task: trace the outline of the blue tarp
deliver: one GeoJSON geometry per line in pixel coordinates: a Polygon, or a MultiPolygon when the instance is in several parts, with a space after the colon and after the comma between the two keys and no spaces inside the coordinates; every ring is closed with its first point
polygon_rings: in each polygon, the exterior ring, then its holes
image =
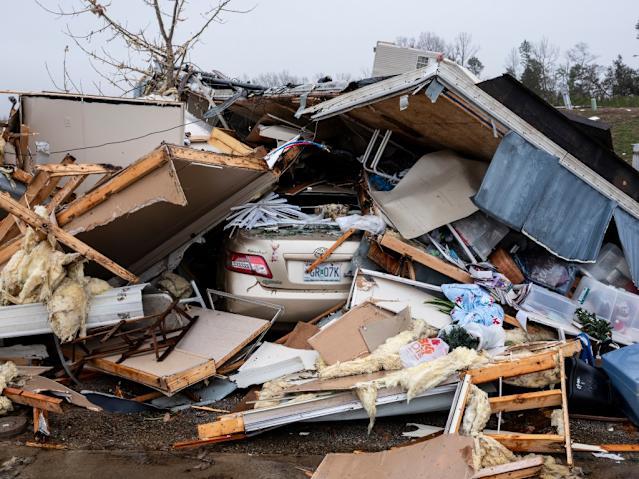
{"type": "Polygon", "coordinates": [[[510,132],[504,138],[497,149],[474,201],[479,208],[513,228],[524,233],[556,255],[568,260],[587,262],[595,261],[616,204],[582,181],[560,165],[557,158],[537,148],[516,133],[510,132]]]}

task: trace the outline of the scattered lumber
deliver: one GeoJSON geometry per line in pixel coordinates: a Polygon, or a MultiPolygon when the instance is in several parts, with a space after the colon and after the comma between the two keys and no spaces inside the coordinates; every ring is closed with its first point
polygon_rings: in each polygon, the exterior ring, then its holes
{"type": "Polygon", "coordinates": [[[461,283],[473,283],[472,277],[468,273],[445,261],[430,254],[422,247],[413,242],[405,241],[398,233],[391,231],[387,231],[380,239],[379,244],[384,247],[408,257],[414,261],[434,270],[461,283]]]}

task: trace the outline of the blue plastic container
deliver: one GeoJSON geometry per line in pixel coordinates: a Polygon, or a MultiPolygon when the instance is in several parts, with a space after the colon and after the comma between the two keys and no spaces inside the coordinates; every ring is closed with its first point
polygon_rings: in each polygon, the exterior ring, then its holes
{"type": "Polygon", "coordinates": [[[602,367],[609,377],[615,390],[622,396],[623,400],[621,405],[622,409],[632,422],[639,426],[639,344],[635,344],[606,354],[602,356],[602,367]]]}

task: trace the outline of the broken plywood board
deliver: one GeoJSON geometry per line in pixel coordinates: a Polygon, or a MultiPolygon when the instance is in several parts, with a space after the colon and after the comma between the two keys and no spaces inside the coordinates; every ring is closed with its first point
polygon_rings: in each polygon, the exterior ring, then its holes
{"type": "Polygon", "coordinates": [[[328,454],[313,475],[313,479],[367,479],[373,477],[383,477],[389,479],[439,479],[443,477],[461,479],[470,478],[474,475],[472,456],[473,438],[455,435],[443,435],[433,439],[385,451],[373,453],[341,454],[328,454]]]}
{"type": "Polygon", "coordinates": [[[378,345],[382,343],[389,337],[411,327],[410,317],[406,307],[397,314],[380,307],[370,302],[366,302],[353,308],[321,329],[321,331],[307,340],[315,350],[319,352],[325,363],[329,365],[354,359],[370,353],[364,334],[368,336],[370,343],[378,345]],[[372,329],[369,334],[368,327],[375,323],[384,323],[372,329]],[[389,334],[379,342],[385,332],[389,334]]]}
{"type": "Polygon", "coordinates": [[[57,382],[42,376],[30,376],[22,387],[23,390],[35,393],[48,393],[64,399],[70,403],[93,411],[101,411],[102,409],[89,401],[85,396],[57,382]]]}
{"type": "Polygon", "coordinates": [[[78,234],[81,239],[118,262],[126,265],[133,271],[142,273],[160,263],[159,270],[150,273],[149,277],[176,266],[180,260],[179,254],[173,259],[171,268],[167,263],[171,254],[187,247],[225,218],[230,208],[247,202],[270,189],[277,179],[276,175],[267,169],[262,159],[227,155],[171,146],[166,146],[175,175],[173,179],[169,177],[142,179],[139,187],[148,199],[150,190],[157,196],[156,191],[147,185],[159,182],[177,181],[186,198],[186,204],[176,201],[148,202],[144,208],[135,208],[132,213],[115,217],[109,223],[109,213],[119,204],[118,195],[104,200],[99,218],[83,217],[77,219],[69,227],[82,232],[78,234]],[[126,238],[127,248],[121,248],[121,238],[126,238]]]}
{"type": "Polygon", "coordinates": [[[431,294],[420,288],[401,282],[402,278],[396,279],[389,275],[381,274],[367,270],[360,270],[354,279],[350,297],[350,308],[368,301],[390,311],[398,312],[405,308],[410,306],[410,314],[413,319],[423,321],[435,328],[440,329],[448,326],[451,322],[450,315],[443,313],[436,306],[427,303],[437,298],[431,294]]]}
{"type": "Polygon", "coordinates": [[[118,365],[121,354],[90,360],[89,365],[95,368],[148,386],[159,390],[166,394],[171,395],[189,386],[215,374],[217,366],[222,364],[232,357],[269,327],[270,321],[224,312],[193,307],[188,310],[191,316],[199,316],[197,320],[171,353],[161,362],[156,361],[154,352],[128,358],[118,365]]]}
{"type": "Polygon", "coordinates": [[[370,189],[371,196],[405,239],[414,239],[442,226],[466,217],[478,210],[470,198],[477,192],[487,168],[487,164],[479,161],[467,159],[452,151],[445,150],[430,153],[421,157],[395,187],[389,191],[378,191],[370,189]]]}
{"type": "Polygon", "coordinates": [[[313,349],[311,345],[308,343],[308,339],[320,331],[320,328],[312,324],[301,321],[295,324],[295,326],[292,332],[288,334],[283,342],[277,341],[276,342],[285,346],[296,349],[313,349]]]}
{"type": "Polygon", "coordinates": [[[191,307],[188,312],[192,316],[198,316],[199,319],[180,342],[177,348],[214,360],[217,366],[222,365],[269,327],[270,322],[262,319],[221,311],[204,309],[197,307],[191,307]]]}

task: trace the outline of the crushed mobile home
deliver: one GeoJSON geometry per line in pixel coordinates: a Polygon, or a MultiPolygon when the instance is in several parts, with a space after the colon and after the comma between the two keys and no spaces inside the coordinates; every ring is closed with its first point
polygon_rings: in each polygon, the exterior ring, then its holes
{"type": "Polygon", "coordinates": [[[199,447],[234,440],[256,441],[255,434],[300,422],[366,420],[360,434],[378,434],[377,418],[448,411],[440,437],[369,455],[328,454],[312,477],[367,477],[372,467],[388,469],[388,477],[402,477],[408,461],[420,461],[425,453],[463,477],[536,477],[553,469],[555,477],[577,477],[575,451],[617,452],[634,445],[609,444],[604,437],[590,445],[571,437],[571,410],[589,416],[617,416],[639,421],[636,374],[627,367],[639,361],[639,173],[614,154],[606,128],[559,112],[509,76],[483,81],[450,60],[434,58],[426,67],[391,77],[266,89],[191,71],[182,78],[182,89],[170,98],[123,99],[23,92],[4,127],[0,235],[0,333],[1,411],[10,418],[12,404],[34,408],[33,433],[41,440],[57,443],[56,417],[70,407],[87,408],[86,414],[207,411],[207,420],[192,421],[191,437],[172,441],[173,448],[199,447]],[[520,412],[547,414],[544,430],[502,430],[502,417],[520,412]],[[82,386],[86,377],[136,386],[137,393],[108,394],[82,386]],[[240,408],[227,413],[210,407],[229,395],[245,398],[240,408]],[[37,344],[50,345],[51,357],[33,352],[37,344]],[[444,454],[445,448],[459,448],[460,454],[444,454]]]}

